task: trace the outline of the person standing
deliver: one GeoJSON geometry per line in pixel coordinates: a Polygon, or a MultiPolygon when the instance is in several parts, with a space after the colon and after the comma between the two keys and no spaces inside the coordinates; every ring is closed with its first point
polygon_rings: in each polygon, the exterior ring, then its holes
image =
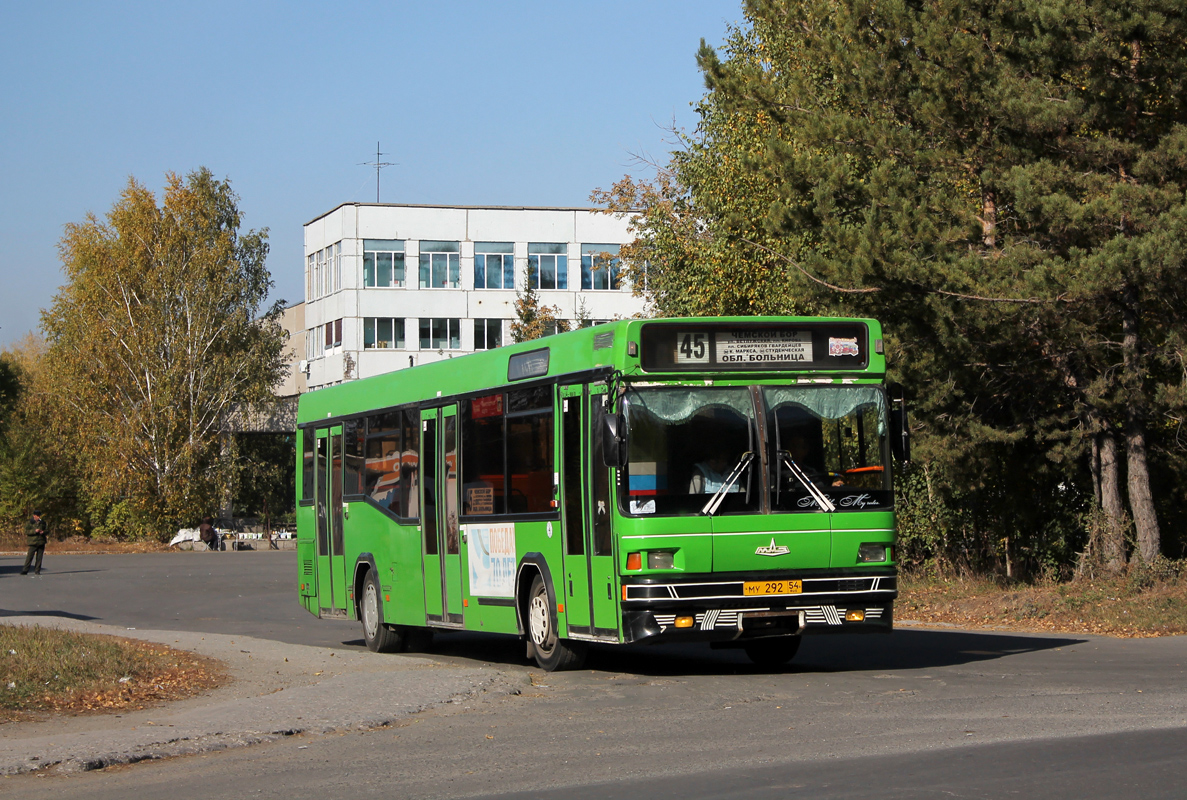
{"type": "Polygon", "coordinates": [[[35,510],[26,524],[26,533],[28,549],[21,575],[27,575],[31,564],[34,564],[34,575],[40,575],[45,547],[47,542],[47,526],[41,515],[40,511],[35,510]]]}

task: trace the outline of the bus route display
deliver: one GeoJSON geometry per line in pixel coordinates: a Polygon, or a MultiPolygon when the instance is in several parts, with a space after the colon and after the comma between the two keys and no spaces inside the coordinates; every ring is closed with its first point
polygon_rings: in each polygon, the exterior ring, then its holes
{"type": "Polygon", "coordinates": [[[759,370],[816,368],[827,369],[864,369],[868,363],[868,331],[863,323],[771,323],[760,325],[737,323],[706,323],[694,327],[687,324],[655,323],[643,326],[641,333],[642,365],[646,371],[717,370],[759,370]]]}

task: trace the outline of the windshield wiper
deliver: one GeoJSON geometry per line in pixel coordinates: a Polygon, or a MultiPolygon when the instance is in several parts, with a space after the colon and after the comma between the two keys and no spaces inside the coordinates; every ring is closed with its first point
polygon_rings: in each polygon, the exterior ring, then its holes
{"type": "Polygon", "coordinates": [[[703,514],[711,516],[718,508],[729,490],[740,477],[754,457],[753,451],[746,451],[741,457],[738,463],[731,471],[722,485],[709,500],[702,510],[703,514]]]}
{"type": "Polygon", "coordinates": [[[791,473],[807,490],[822,510],[829,512],[836,512],[836,507],[832,502],[811,480],[793,459],[788,451],[779,451],[779,455],[791,473]]]}

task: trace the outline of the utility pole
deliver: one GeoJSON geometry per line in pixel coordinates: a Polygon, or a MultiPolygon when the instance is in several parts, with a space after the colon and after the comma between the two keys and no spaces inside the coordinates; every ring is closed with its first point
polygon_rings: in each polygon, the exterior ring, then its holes
{"type": "Polygon", "coordinates": [[[376,203],[380,203],[380,170],[385,167],[399,165],[395,162],[386,162],[382,161],[382,155],[384,155],[380,150],[380,142],[377,140],[376,158],[374,162],[363,162],[359,165],[370,166],[374,166],[376,173],[376,203]]]}

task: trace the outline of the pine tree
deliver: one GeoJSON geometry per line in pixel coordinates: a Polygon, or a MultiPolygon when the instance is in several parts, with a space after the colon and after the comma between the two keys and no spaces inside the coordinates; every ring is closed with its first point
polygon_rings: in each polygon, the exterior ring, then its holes
{"type": "MultiPolygon", "coordinates": [[[[748,252],[730,265],[732,284],[739,287],[781,265],[767,296],[791,298],[781,306],[877,316],[887,323],[895,373],[915,389],[922,430],[920,454],[944,466],[953,484],[991,499],[1021,528],[1050,527],[1041,508],[1006,508],[1018,494],[1067,491],[1067,509],[1077,508],[1076,485],[1085,484],[1107,520],[1106,552],[1114,567],[1125,561],[1123,493],[1137,525],[1139,557],[1152,560],[1160,551],[1160,530],[1150,471],[1151,436],[1184,411],[1182,247],[1187,217],[1187,134],[1183,80],[1187,80],[1187,26],[1179,3],[995,2],[870,3],[853,0],[749,0],[746,27],[734,33],[722,57],[703,45],[698,56],[709,88],[695,141],[672,158],[669,181],[633,198],[645,207],[637,222],[643,253],[669,270],[654,302],[662,308],[707,308],[700,269],[725,244],[748,252]]],[[[1177,463],[1163,447],[1163,463],[1177,463]]]]}

